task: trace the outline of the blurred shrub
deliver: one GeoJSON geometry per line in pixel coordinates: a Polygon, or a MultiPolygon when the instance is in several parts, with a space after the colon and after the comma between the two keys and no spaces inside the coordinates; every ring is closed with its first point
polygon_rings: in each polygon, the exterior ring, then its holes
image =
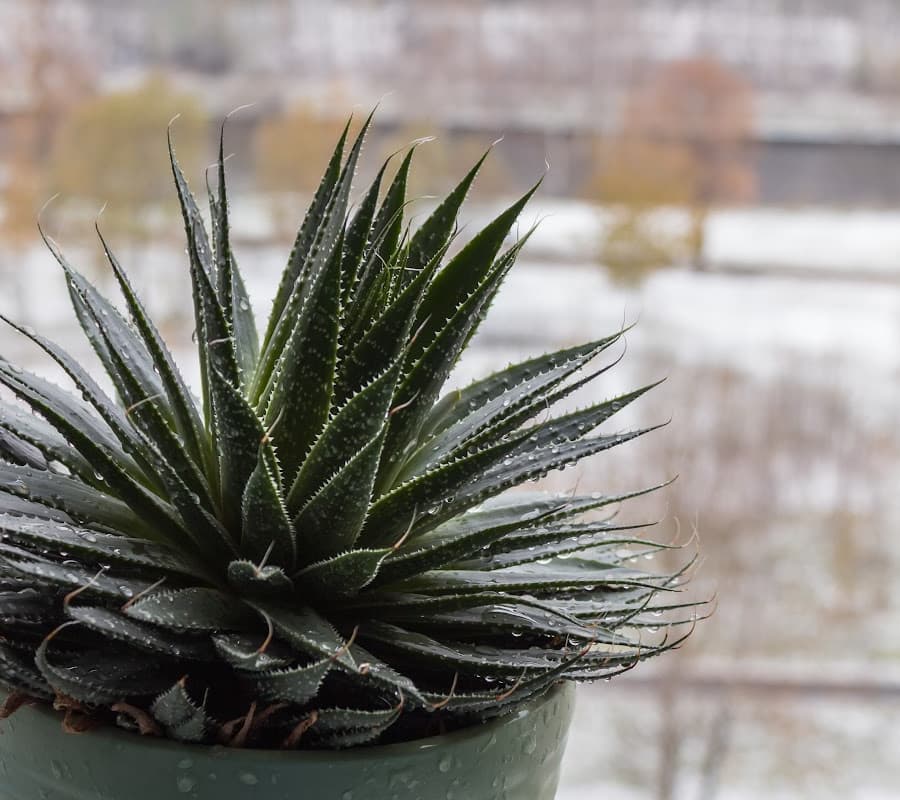
{"type": "Polygon", "coordinates": [[[305,106],[299,105],[276,116],[269,117],[258,126],[254,142],[257,179],[260,188],[268,192],[297,192],[312,193],[316,188],[345,122],[340,119],[324,118],[305,106]]]}
{"type": "MultiPolygon", "coordinates": [[[[383,158],[397,151],[404,151],[415,141],[424,140],[417,150],[414,160],[414,167],[409,176],[408,194],[411,198],[444,194],[449,186],[455,185],[484,153],[491,141],[482,135],[443,131],[435,124],[423,120],[409,123],[393,132],[384,139],[381,149],[383,158]]],[[[501,148],[494,148],[482,166],[470,193],[471,198],[478,200],[492,199],[509,194],[514,188],[515,184],[503,158],[501,148]]],[[[396,160],[395,168],[400,162],[396,160]]]]}
{"type": "MultiPolygon", "coordinates": [[[[143,240],[155,231],[167,229],[160,223],[162,216],[168,222],[176,210],[165,141],[166,124],[177,114],[181,115],[173,128],[177,155],[187,176],[201,176],[203,169],[207,127],[205,114],[198,100],[191,95],[175,90],[165,79],[154,77],[134,89],[99,96],[77,107],[63,123],[56,140],[52,161],[51,185],[69,201],[92,215],[105,203],[104,224],[109,233],[133,240],[143,240]]],[[[177,234],[178,228],[169,224],[167,230],[177,234]]]]}
{"type": "Polygon", "coordinates": [[[688,255],[689,243],[681,230],[673,231],[668,227],[658,224],[659,220],[649,213],[637,213],[634,209],[625,207],[614,210],[605,231],[601,245],[600,258],[614,280],[624,285],[637,285],[649,274],[655,270],[681,261],[688,255]]]}

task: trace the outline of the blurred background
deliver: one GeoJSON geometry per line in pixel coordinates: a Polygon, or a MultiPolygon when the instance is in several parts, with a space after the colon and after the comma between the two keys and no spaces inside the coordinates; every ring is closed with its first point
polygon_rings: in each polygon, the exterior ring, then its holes
{"type": "MultiPolygon", "coordinates": [[[[200,193],[221,118],[244,103],[228,127],[234,234],[242,267],[263,315],[299,220],[345,117],[381,103],[362,180],[391,152],[423,136],[437,137],[419,146],[411,212],[418,217],[499,137],[462,217],[474,228],[546,171],[543,185],[521,227],[542,221],[455,379],[461,381],[517,358],[599,336],[637,319],[625,359],[592,391],[608,395],[667,374],[670,379],[617,425],[674,419],[665,430],[547,481],[555,488],[633,489],[680,475],[675,485],[621,513],[658,522],[653,535],[685,542],[697,531],[704,560],[693,591],[718,598],[716,615],[699,625],[687,648],[614,681],[582,689],[559,800],[730,800],[734,798],[893,798],[900,789],[900,205],[900,3],[895,0],[459,0],[156,0],[0,0],[0,310],[64,342],[85,358],[53,259],[38,243],[35,215],[48,198],[60,194],[42,214],[46,229],[99,285],[110,287],[92,225],[102,206],[102,225],[177,349],[189,360],[191,324],[181,226],[166,164],[165,127],[172,115],[178,155],[200,193]]],[[[33,351],[9,332],[2,338],[3,355],[50,372],[33,351]]]]}

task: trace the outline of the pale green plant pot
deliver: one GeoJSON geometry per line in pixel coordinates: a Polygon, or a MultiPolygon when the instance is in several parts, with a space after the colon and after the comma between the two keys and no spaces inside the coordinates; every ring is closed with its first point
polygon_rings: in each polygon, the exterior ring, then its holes
{"type": "Polygon", "coordinates": [[[5,800],[164,800],[183,797],[198,800],[468,800],[554,800],[566,738],[574,706],[574,687],[567,683],[499,719],[442,736],[405,743],[334,752],[279,752],[184,745],[108,728],[77,735],[63,733],[58,715],[44,708],[24,707],[0,724],[0,799],[5,800]]]}

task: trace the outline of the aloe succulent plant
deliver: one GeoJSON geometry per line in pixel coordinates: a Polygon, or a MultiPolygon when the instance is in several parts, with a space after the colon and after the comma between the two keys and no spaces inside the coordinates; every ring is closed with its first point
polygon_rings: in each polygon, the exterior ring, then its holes
{"type": "Polygon", "coordinates": [[[635,555],[663,547],[637,538],[633,526],[596,513],[645,490],[626,495],[547,495],[506,491],[642,435],[646,430],[600,435],[591,432],[647,388],[549,418],[546,410],[605,371],[593,367],[624,332],[532,359],[440,396],[441,390],[529,235],[503,247],[533,189],[460,247],[455,244],[457,215],[483,157],[414,232],[403,223],[413,146],[384,190],[386,164],[350,212],[351,185],[370,117],[347,151],[348,122],[295,239],[263,336],[259,335],[230,241],[224,161],[220,142],[217,187],[208,191],[210,233],[168,141],[171,163],[186,230],[202,394],[196,400],[119,262],[97,231],[122,297],[118,308],[77,271],[48,236],[44,239],[64,272],[76,317],[116,390],[114,400],[71,355],[38,333],[10,322],[68,373],[75,394],[1,359],[0,380],[15,398],[0,400],[0,680],[10,688],[5,713],[26,698],[56,703],[70,728],[106,721],[184,741],[263,747],[340,747],[416,736],[504,713],[560,681],[607,678],[675,645],[681,636],[641,636],[643,630],[691,605],[673,593],[680,574],[652,574],[635,567],[635,555]]]}

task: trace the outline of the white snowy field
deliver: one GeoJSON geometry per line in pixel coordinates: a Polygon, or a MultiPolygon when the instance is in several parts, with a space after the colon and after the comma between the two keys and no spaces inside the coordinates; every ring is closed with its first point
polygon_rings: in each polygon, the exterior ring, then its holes
{"type": "MultiPolygon", "coordinates": [[[[665,495],[636,513],[664,519],[657,530],[662,539],[697,528],[706,562],[697,580],[698,592],[718,594],[718,612],[699,626],[685,651],[638,668],[651,682],[628,684],[629,677],[582,689],[558,800],[635,800],[650,797],[709,800],[804,797],[881,800],[897,795],[900,716],[900,496],[900,284],[900,213],[719,212],[710,220],[709,247],[723,265],[753,266],[759,274],[671,269],[652,274],[639,288],[621,288],[592,257],[603,216],[584,204],[546,204],[537,211],[544,221],[452,380],[460,383],[516,359],[604,335],[636,320],[623,361],[577,399],[587,403],[668,375],[668,381],[612,422],[615,429],[673,418],[667,429],[547,480],[555,490],[578,484],[585,491],[642,486],[681,475],[665,495]],[[664,693],[672,674],[692,676],[717,675],[844,685],[848,692],[767,692],[686,690],[664,693]]],[[[76,333],[57,268],[48,254],[36,248],[2,263],[5,273],[0,312],[48,333],[87,360],[91,353],[76,333]]],[[[121,247],[120,255],[196,380],[183,252],[162,244],[139,253],[121,247]]],[[[288,247],[261,243],[262,230],[255,224],[242,231],[238,254],[260,317],[264,315],[288,247]]],[[[35,350],[6,332],[0,353],[35,365],[35,350]]],[[[110,285],[85,251],[73,246],[71,258],[110,285]]]]}
{"type": "MultiPolygon", "coordinates": [[[[705,233],[705,260],[711,269],[729,271],[792,272],[865,278],[900,279],[900,209],[843,209],[812,207],[764,208],[751,206],[713,210],[708,217],[705,233]]],[[[612,217],[610,211],[584,202],[561,200],[535,203],[522,218],[521,230],[526,230],[534,220],[541,222],[529,244],[530,251],[554,258],[587,261],[597,258],[600,243],[612,217]]],[[[662,234],[685,232],[687,216],[675,208],[654,212],[649,223],[662,234]]]]}

